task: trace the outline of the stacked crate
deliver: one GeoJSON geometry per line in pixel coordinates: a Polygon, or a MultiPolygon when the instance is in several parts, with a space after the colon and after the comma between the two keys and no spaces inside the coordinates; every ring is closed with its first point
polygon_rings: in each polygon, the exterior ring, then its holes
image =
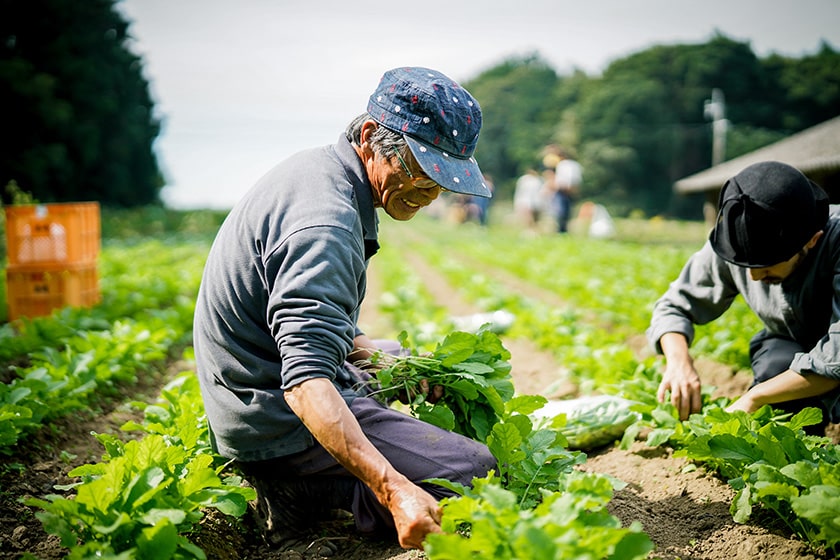
{"type": "Polygon", "coordinates": [[[47,315],[56,309],[67,306],[90,307],[99,301],[97,262],[100,249],[100,207],[96,202],[9,206],[5,208],[8,267],[6,271],[8,312],[9,320],[47,315]]]}

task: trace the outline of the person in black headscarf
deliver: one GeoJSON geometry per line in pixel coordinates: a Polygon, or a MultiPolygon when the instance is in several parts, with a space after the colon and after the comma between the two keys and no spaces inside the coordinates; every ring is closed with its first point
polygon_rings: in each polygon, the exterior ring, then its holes
{"type": "Polygon", "coordinates": [[[717,220],[705,246],[692,256],[664,295],[656,302],[647,334],[650,344],[666,358],[666,368],[657,395],[661,403],[669,396],[683,420],[701,408],[701,383],[688,349],[694,337],[694,325],[707,323],[721,317],[739,293],[764,326],[750,341],[750,356],[754,379],[753,386],[727,409],[752,412],[766,404],[791,412],[810,406],[822,409],[824,422],[840,422],[840,216],[830,215],[828,197],[822,189],[791,165],[770,161],[749,166],[727,181],[721,192],[717,220]]]}

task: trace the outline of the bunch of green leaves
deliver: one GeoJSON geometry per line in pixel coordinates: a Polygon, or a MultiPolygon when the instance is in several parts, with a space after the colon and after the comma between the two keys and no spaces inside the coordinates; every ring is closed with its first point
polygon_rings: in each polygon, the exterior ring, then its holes
{"type": "Polygon", "coordinates": [[[808,435],[802,429],[820,422],[823,414],[816,408],[806,408],[791,417],[765,406],[751,414],[740,412],[729,413],[719,406],[709,406],[700,414],[693,415],[685,422],[675,422],[672,427],[662,431],[654,442],[668,443],[677,449],[674,456],[683,456],[721,474],[737,492],[730,509],[735,521],[742,523],[750,519],[755,506],[770,511],[798,535],[815,547],[825,546],[827,550],[836,554],[840,543],[840,446],[832,444],[828,438],[808,435]]]}
{"type": "Polygon", "coordinates": [[[645,558],[654,545],[636,521],[628,528],[623,528],[619,520],[607,512],[606,507],[613,494],[614,482],[602,475],[571,471],[559,476],[558,491],[544,493],[541,503],[532,509],[521,509],[517,495],[503,488],[492,474],[483,479],[475,479],[472,488],[452,488],[460,495],[443,500],[442,533],[429,535],[425,543],[425,552],[429,560],[461,560],[465,558],[484,560],[532,560],[613,559],[632,560],[645,558]]]}
{"type": "Polygon", "coordinates": [[[547,401],[543,396],[515,396],[505,404],[505,413],[501,420],[494,425],[486,441],[489,449],[498,462],[499,478],[505,489],[514,494],[521,509],[531,509],[541,501],[545,492],[558,491],[562,475],[570,473],[575,465],[585,463],[586,457],[583,453],[566,450],[567,441],[561,431],[548,427],[536,427],[530,415],[544,406],[547,401]]]}
{"type": "MultiPolygon", "coordinates": [[[[481,442],[485,441],[492,428],[505,413],[505,403],[515,394],[510,372],[510,354],[496,334],[488,330],[481,329],[475,334],[459,331],[448,334],[431,353],[420,356],[415,352],[399,356],[377,351],[370,359],[372,367],[376,369],[376,379],[380,389],[375,393],[388,402],[401,394],[408,396],[410,413],[420,419],[445,429],[456,432],[481,442]],[[434,403],[428,401],[426,387],[443,386],[443,396],[434,403]]],[[[404,330],[398,337],[401,347],[408,348],[407,335],[404,330]]]]}
{"type": "Polygon", "coordinates": [[[191,371],[184,371],[163,388],[158,403],[132,402],[134,407],[143,410],[145,418],[142,424],[132,421],[126,422],[120,429],[127,431],[138,430],[150,434],[156,434],[164,437],[168,444],[180,446],[192,454],[212,454],[208,425],[206,419],[197,376],[191,371]]]}
{"type": "Polygon", "coordinates": [[[110,435],[96,435],[107,451],[101,464],[79,466],[68,475],[81,477],[83,481],[59,489],[76,491],[75,500],[53,495],[47,501],[34,499],[27,502],[45,510],[36,514],[43,522],[46,530],[61,537],[63,545],[71,549],[70,558],[89,558],[118,553],[137,559],[204,558],[204,553],[184,537],[203,517],[202,508],[213,507],[226,514],[238,517],[245,513],[247,501],[255,498],[253,489],[242,487],[238,476],[219,477],[226,465],[210,449],[209,434],[197,379],[193,372],[185,371],[164,387],[157,404],[134,403],[145,411],[144,423],[126,422],[123,430],[140,430],[148,434],[142,440],[125,443],[110,435]]]}

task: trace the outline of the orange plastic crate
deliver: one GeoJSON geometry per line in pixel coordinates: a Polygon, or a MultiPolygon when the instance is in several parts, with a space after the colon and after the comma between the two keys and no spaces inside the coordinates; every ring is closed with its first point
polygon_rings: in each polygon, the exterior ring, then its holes
{"type": "Polygon", "coordinates": [[[98,257],[101,243],[100,218],[100,208],[97,202],[7,206],[5,210],[6,220],[7,256],[9,266],[52,266],[87,265],[95,263],[98,257]]]}
{"type": "Polygon", "coordinates": [[[89,307],[99,302],[100,298],[97,265],[91,265],[62,268],[26,267],[10,267],[6,269],[8,314],[10,321],[22,317],[34,317],[50,315],[54,310],[67,306],[89,307]]]}

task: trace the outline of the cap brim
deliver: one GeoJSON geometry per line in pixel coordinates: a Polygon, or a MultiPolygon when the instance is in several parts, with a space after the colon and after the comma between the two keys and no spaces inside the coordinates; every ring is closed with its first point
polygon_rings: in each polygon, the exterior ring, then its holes
{"type": "Polygon", "coordinates": [[[412,154],[426,174],[445,189],[456,193],[479,196],[488,198],[492,197],[492,193],[474,157],[463,158],[454,156],[433,146],[418,140],[408,135],[404,135],[412,154]]]}

